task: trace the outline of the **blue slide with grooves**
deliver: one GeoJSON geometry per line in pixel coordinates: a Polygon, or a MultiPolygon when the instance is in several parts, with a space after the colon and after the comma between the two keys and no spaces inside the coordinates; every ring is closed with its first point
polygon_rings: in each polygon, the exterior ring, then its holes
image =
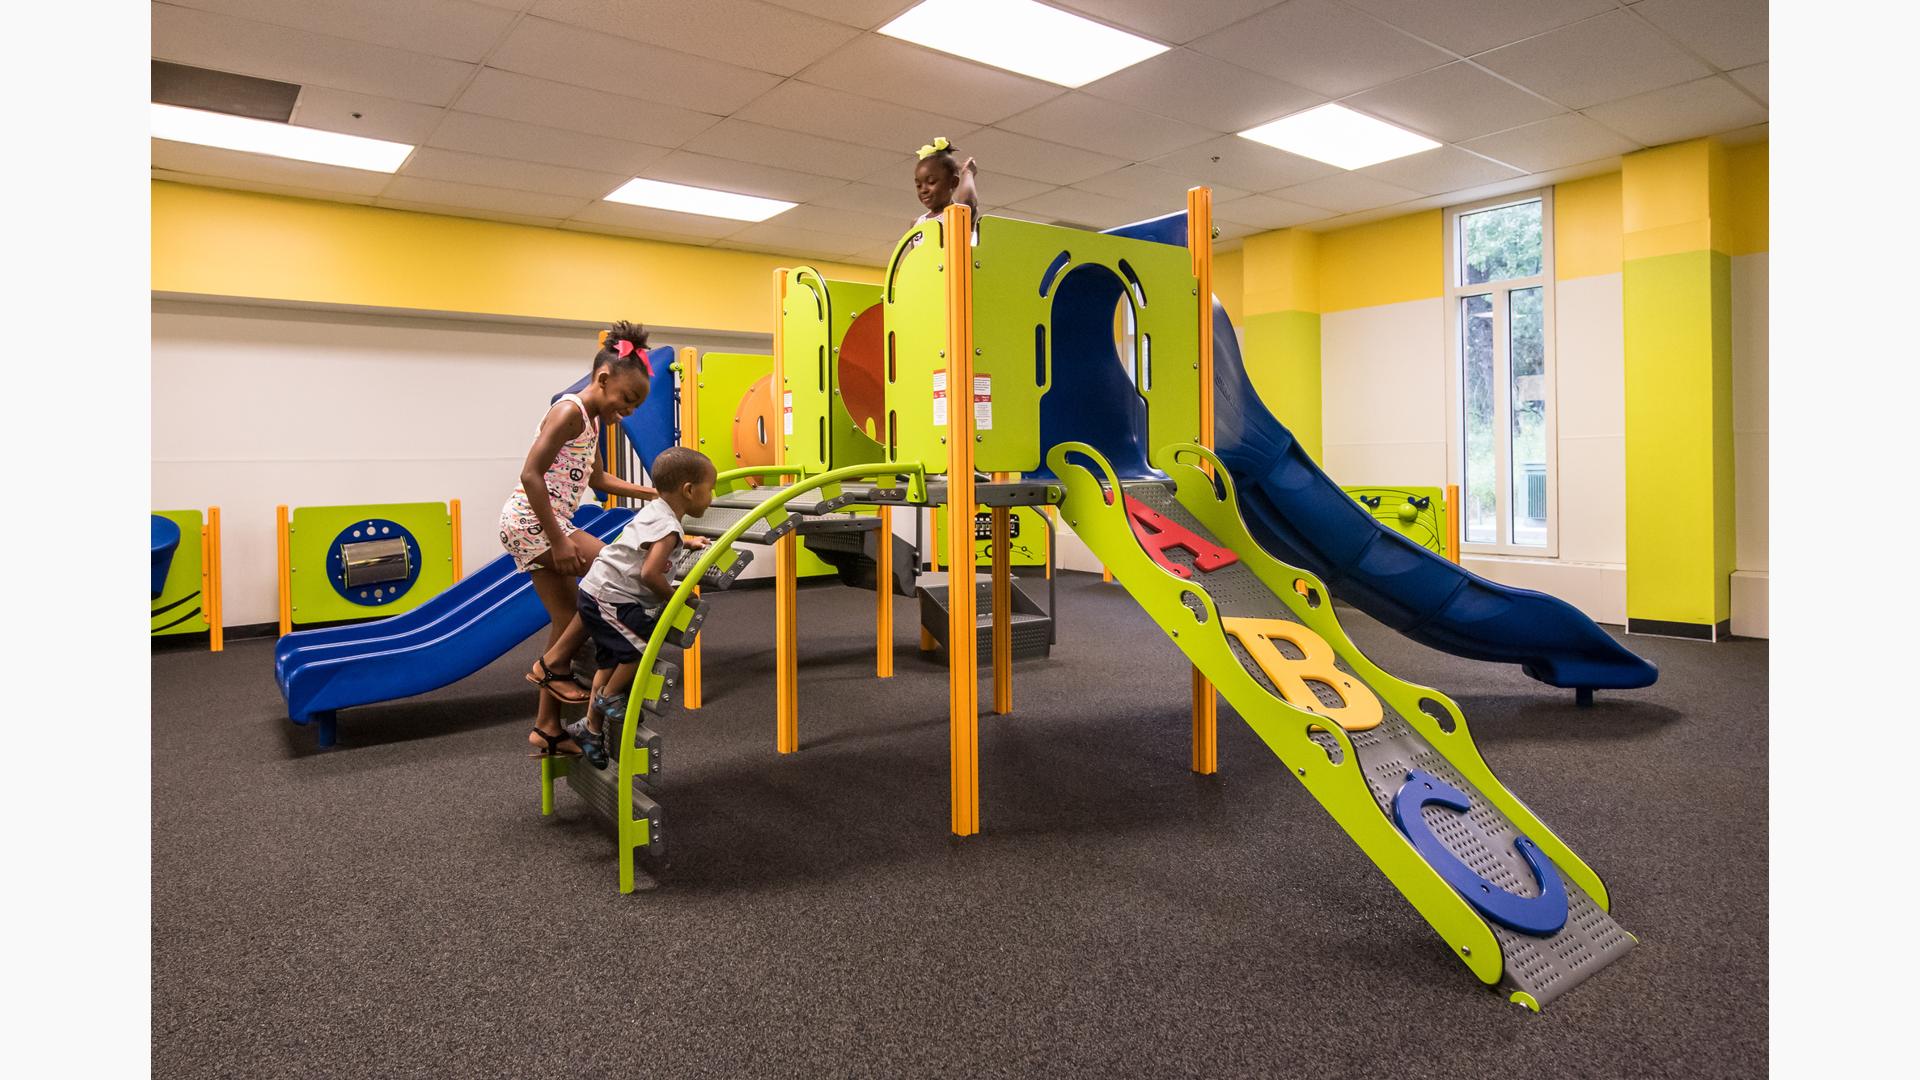
{"type": "MultiPolygon", "coordinates": [[[[515,570],[510,556],[502,555],[413,611],[371,622],[292,633],[280,639],[275,649],[275,673],[292,721],[302,725],[316,718],[329,722],[334,711],[423,693],[451,684],[476,672],[548,625],[547,615],[527,575],[515,570]]],[[[572,520],[577,527],[604,541],[612,539],[631,517],[632,511],[582,504],[572,520]]]]}
{"type": "Polygon", "coordinates": [[[1650,686],[1659,675],[1656,666],[1631,652],[1580,611],[1552,595],[1491,582],[1385,528],[1320,469],[1289,432],[1267,409],[1249,381],[1228,315],[1216,299],[1213,306],[1216,451],[1237,478],[1240,510],[1253,536],[1274,556],[1321,576],[1335,596],[1424,645],[1470,659],[1518,664],[1533,679],[1586,694],[1595,689],[1626,689],[1650,686]]]}

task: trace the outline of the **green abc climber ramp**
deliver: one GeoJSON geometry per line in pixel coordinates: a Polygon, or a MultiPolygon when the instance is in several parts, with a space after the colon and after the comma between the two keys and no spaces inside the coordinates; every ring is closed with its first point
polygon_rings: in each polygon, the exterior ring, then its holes
{"type": "Polygon", "coordinates": [[[1063,442],[1051,448],[1047,465],[1064,487],[1063,515],[1081,539],[1437,932],[1475,976],[1535,1011],[1631,950],[1636,940],[1612,919],[1607,889],[1593,870],[1497,779],[1477,750],[1458,706],[1442,693],[1395,678],[1368,661],[1340,628],[1320,579],[1268,556],[1239,517],[1233,478],[1219,458],[1196,444],[1163,445],[1153,456],[1153,466],[1168,477],[1120,480],[1100,452],[1084,442],[1063,442]]]}

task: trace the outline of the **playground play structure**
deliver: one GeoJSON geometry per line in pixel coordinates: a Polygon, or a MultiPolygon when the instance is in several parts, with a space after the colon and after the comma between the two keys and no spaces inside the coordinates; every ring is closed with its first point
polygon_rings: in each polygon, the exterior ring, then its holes
{"type": "MultiPolygon", "coordinates": [[[[1224,311],[1211,297],[1211,194],[1195,188],[1185,211],[1101,234],[948,210],[904,235],[878,287],[829,281],[807,267],[777,273],[778,321],[768,399],[777,437],[757,436],[775,460],[723,466],[715,508],[689,528],[715,542],[675,568],[680,581],[643,656],[633,694],[612,741],[619,763],[604,772],[567,758],[541,760],[542,811],[562,778],[613,823],[621,891],[633,890],[636,854],[663,852],[663,813],[648,791],[659,778],[662,715],[676,700],[698,707],[700,588],[723,587],[740,565],[736,542],[771,543],[776,557],[776,752],[799,751],[795,565],[801,535],[871,535],[875,582],[893,580],[892,511],[944,505],[952,522],[989,508],[992,567],[986,595],[993,713],[1013,711],[1010,521],[1014,507],[1052,506],[1192,664],[1191,769],[1217,771],[1217,698],[1225,699],[1481,981],[1536,1011],[1634,947],[1599,876],[1491,773],[1453,700],[1380,670],[1343,633],[1330,602],[1334,594],[1417,641],[1466,657],[1508,663],[1587,702],[1595,690],[1648,686],[1658,673],[1570,606],[1547,595],[1488,582],[1382,523],[1320,471],[1254,393],[1224,311]],[[663,660],[666,644],[684,647],[681,666],[663,660]]],[[[282,641],[275,660],[294,720],[422,689],[470,663],[475,669],[539,628],[537,606],[519,577],[495,564],[412,612],[329,640],[299,633],[282,641]],[[418,663],[449,652],[460,662],[418,663]]],[[[946,597],[952,834],[979,833],[979,592],[958,587],[946,597]]],[[[701,446],[700,365],[681,356],[679,441],[701,446]]],[[[891,588],[877,588],[878,676],[892,675],[891,588]]],[[[973,530],[946,530],[946,566],[974,566],[973,530]]],[[[609,536],[626,511],[583,509],[582,527],[609,536]]]]}

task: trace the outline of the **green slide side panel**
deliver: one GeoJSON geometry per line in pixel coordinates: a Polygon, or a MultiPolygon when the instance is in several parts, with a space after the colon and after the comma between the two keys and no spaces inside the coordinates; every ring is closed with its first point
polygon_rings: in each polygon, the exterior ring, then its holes
{"type": "Polygon", "coordinates": [[[1378,499],[1378,507],[1368,505],[1369,512],[1379,523],[1443,557],[1447,554],[1448,525],[1444,489],[1433,487],[1343,486],[1342,490],[1365,505],[1369,499],[1378,499]],[[1426,499],[1426,508],[1422,509],[1415,505],[1415,499],[1426,499]]]}
{"type": "Polygon", "coordinates": [[[889,263],[884,286],[886,353],[885,391],[890,459],[924,461],[929,475],[944,475],[948,463],[946,402],[959,399],[943,395],[936,416],[935,383],[945,388],[948,311],[943,221],[935,220],[919,224],[901,238],[889,263]]]}
{"type": "Polygon", "coordinates": [[[700,356],[697,385],[698,395],[699,449],[714,461],[717,469],[724,472],[741,464],[734,456],[733,435],[735,417],[743,399],[751,387],[772,372],[772,356],[760,354],[737,354],[710,352],[700,356]]]}
{"type": "Polygon", "coordinates": [[[832,386],[831,363],[838,338],[833,335],[834,317],[828,283],[814,268],[804,266],[790,271],[782,313],[784,401],[775,411],[783,416],[784,464],[803,467],[810,473],[827,469],[830,452],[828,417],[832,386]]]}
{"type": "MultiPolygon", "coordinates": [[[[1133,536],[1110,465],[1090,445],[1068,442],[1051,448],[1047,462],[1066,490],[1061,510],[1069,525],[1168,636],[1216,687],[1224,698],[1450,945],[1454,953],[1483,983],[1496,984],[1504,967],[1499,943],[1483,919],[1432,869],[1380,811],[1367,784],[1351,739],[1340,726],[1284,702],[1263,689],[1232,652],[1214,602],[1202,586],[1168,573],[1152,561],[1133,536]],[[1338,762],[1308,736],[1314,726],[1327,730],[1341,747],[1338,762]],[[1110,504],[1102,481],[1115,493],[1110,504]]],[[[1233,537],[1216,536],[1216,540],[1240,552],[1233,537]]]]}
{"type": "Polygon", "coordinates": [[[828,407],[830,452],[829,463],[833,467],[886,461],[886,449],[878,440],[885,432],[876,432],[873,438],[855,426],[841,392],[839,359],[846,336],[855,319],[882,302],[883,288],[876,284],[827,280],[833,322],[831,333],[833,362],[828,366],[832,389],[828,407]]]}
{"type": "MultiPolygon", "coordinates": [[[[1035,507],[1018,506],[1011,508],[1010,523],[1010,564],[1017,566],[1044,566],[1047,561],[1047,522],[1035,507]]],[[[976,511],[976,566],[991,566],[990,511],[976,511]]],[[[947,552],[945,504],[932,507],[935,551],[947,552]]]]}
{"type": "Polygon", "coordinates": [[[1323,583],[1312,574],[1271,557],[1251,536],[1238,511],[1233,479],[1219,459],[1202,447],[1193,444],[1162,447],[1152,462],[1177,483],[1177,499],[1221,543],[1233,550],[1294,616],[1325,639],[1370,689],[1382,698],[1492,804],[1552,858],[1565,875],[1586,891],[1603,910],[1611,908],[1608,894],[1599,876],[1539,819],[1537,815],[1499,781],[1478,750],[1459,705],[1442,692],[1389,675],[1366,657],[1344,632],[1330,603],[1314,608],[1294,587],[1300,580],[1322,597],[1331,595],[1323,583]],[[1451,731],[1420,705],[1426,700],[1447,714],[1451,731]],[[1219,487],[1199,466],[1210,462],[1220,480],[1219,487]]]}
{"type": "Polygon", "coordinates": [[[168,519],[179,527],[180,541],[169,568],[162,595],[151,603],[150,633],[155,636],[208,632],[209,627],[203,613],[202,590],[202,558],[201,539],[204,522],[202,512],[197,510],[154,510],[152,514],[168,519]]]}
{"type": "MultiPolygon", "coordinates": [[[[1085,264],[1104,265],[1125,287],[1135,310],[1134,382],[1148,403],[1149,446],[1199,439],[1198,355],[1199,297],[1189,252],[1184,247],[988,216],[979,222],[973,305],[976,379],[990,379],[991,428],[983,427],[976,451],[976,468],[988,471],[1034,471],[1040,463],[1039,401],[1051,386],[1054,337],[1053,307],[1063,278],[1085,264]],[[1064,253],[1068,261],[1055,273],[1046,296],[1040,294],[1048,270],[1064,253]]],[[[1111,333],[1111,323],[1103,320],[1099,333],[1111,333]]]]}
{"type": "Polygon", "coordinates": [[[446,503],[421,503],[356,505],[295,508],[289,524],[290,581],[293,622],[299,624],[383,618],[413,609],[452,585],[451,521],[446,503]],[[349,602],[337,593],[326,575],[329,548],[334,538],[351,525],[372,518],[391,520],[411,532],[420,549],[421,566],[417,580],[400,599],[373,607],[349,602]]]}

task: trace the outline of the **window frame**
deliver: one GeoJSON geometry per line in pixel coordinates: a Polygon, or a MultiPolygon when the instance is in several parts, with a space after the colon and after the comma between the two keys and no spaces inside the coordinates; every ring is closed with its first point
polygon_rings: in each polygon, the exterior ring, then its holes
{"type": "Polygon", "coordinates": [[[1553,191],[1549,186],[1446,208],[1443,219],[1447,388],[1447,473],[1461,491],[1456,524],[1462,554],[1515,556],[1548,559],[1559,558],[1556,307],[1554,281],[1553,191]],[[1510,354],[1510,306],[1508,292],[1541,287],[1545,409],[1546,545],[1520,545],[1513,542],[1512,421],[1513,393],[1510,354]],[[1470,542],[1467,538],[1467,504],[1465,466],[1465,378],[1461,311],[1466,297],[1489,295],[1493,301],[1494,339],[1495,418],[1496,529],[1494,542],[1470,542]],[[1542,235],[1541,270],[1537,275],[1464,285],[1460,229],[1463,216],[1534,201],[1540,202],[1542,235]]]}

